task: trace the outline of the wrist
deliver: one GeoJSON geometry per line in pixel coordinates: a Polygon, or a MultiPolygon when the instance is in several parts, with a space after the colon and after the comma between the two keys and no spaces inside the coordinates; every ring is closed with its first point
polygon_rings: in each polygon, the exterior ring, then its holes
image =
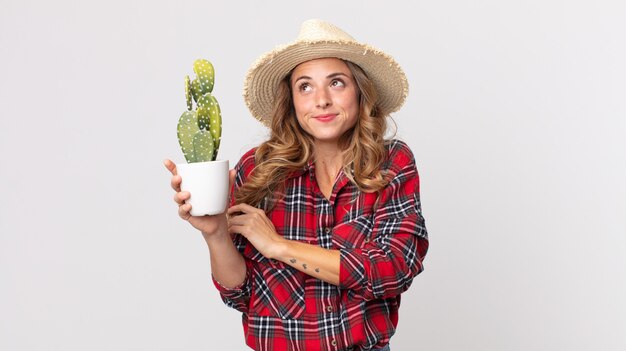
{"type": "Polygon", "coordinates": [[[282,238],[282,239],[275,243],[273,253],[271,258],[277,260],[285,262],[288,260],[290,254],[290,250],[292,242],[292,241],[282,238]]]}
{"type": "Polygon", "coordinates": [[[208,245],[213,245],[211,244],[218,243],[228,241],[230,242],[232,240],[230,235],[227,230],[227,224],[225,220],[224,222],[220,224],[214,232],[201,231],[203,237],[208,245]]]}

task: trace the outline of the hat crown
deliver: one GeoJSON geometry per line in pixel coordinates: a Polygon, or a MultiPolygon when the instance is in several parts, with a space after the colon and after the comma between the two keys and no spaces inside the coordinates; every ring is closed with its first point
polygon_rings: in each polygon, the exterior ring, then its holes
{"type": "Polygon", "coordinates": [[[302,23],[300,31],[298,36],[297,41],[303,41],[307,42],[316,41],[355,41],[355,39],[338,27],[330,23],[317,19],[311,19],[302,23]]]}

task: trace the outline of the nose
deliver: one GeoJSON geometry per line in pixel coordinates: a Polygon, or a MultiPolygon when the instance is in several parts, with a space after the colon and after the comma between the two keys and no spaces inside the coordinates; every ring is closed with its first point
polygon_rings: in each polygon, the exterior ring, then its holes
{"type": "Polygon", "coordinates": [[[320,89],[317,91],[316,98],[316,106],[319,108],[325,108],[329,107],[332,103],[332,101],[329,94],[326,90],[327,89],[320,89]]]}

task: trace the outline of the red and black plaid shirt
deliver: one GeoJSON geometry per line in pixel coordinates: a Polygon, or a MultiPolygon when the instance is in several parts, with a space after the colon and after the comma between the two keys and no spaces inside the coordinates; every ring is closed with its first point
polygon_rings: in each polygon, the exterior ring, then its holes
{"type": "MultiPolygon", "coordinates": [[[[400,296],[410,285],[414,277],[423,270],[423,260],[428,248],[427,233],[420,206],[418,173],[412,152],[406,144],[393,139],[388,146],[389,157],[383,168],[391,172],[392,180],[380,193],[363,193],[340,171],[329,200],[323,196],[316,181],[313,162],[287,180],[285,195],[268,214],[278,233],[286,238],[340,251],[340,285],[336,286],[307,275],[282,262],[265,258],[241,235],[233,236],[235,245],[245,258],[247,266],[247,277],[242,285],[233,289],[228,289],[213,281],[226,305],[243,312],[243,326],[247,345],[256,350],[366,350],[383,347],[394,333],[397,325],[400,296]]],[[[235,188],[241,186],[255,166],[254,149],[245,154],[235,168],[237,172],[235,188]]]]}

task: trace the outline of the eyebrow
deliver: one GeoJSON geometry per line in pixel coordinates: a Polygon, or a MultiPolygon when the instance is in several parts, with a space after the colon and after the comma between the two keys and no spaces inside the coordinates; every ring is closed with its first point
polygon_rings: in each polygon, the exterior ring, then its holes
{"type": "MultiPolygon", "coordinates": [[[[343,76],[347,78],[351,78],[348,75],[342,72],[335,72],[337,73],[328,74],[330,75],[326,76],[326,79],[331,79],[339,76],[343,76]]],[[[312,79],[311,77],[307,76],[301,76],[294,80],[292,84],[294,84],[300,80],[303,79],[312,79]]]]}

